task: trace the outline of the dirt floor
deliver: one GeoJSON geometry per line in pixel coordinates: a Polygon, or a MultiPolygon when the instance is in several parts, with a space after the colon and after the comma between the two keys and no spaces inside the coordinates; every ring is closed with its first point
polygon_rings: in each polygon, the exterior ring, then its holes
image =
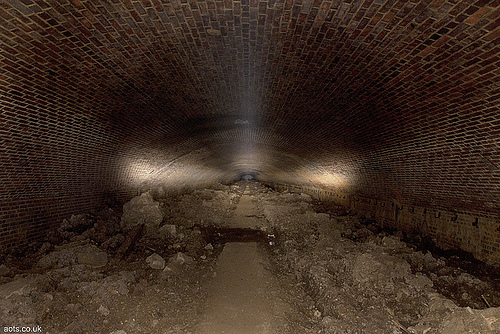
{"type": "Polygon", "coordinates": [[[315,202],[309,195],[275,191],[258,183],[246,181],[169,197],[161,189],[135,198],[122,208],[107,208],[95,213],[77,214],[62,222],[60,228],[48,235],[47,242],[0,256],[0,332],[16,332],[16,327],[29,327],[42,333],[308,333],[500,333],[500,281],[498,268],[489,267],[466,256],[439,250],[417,236],[381,229],[373,221],[351,215],[342,208],[330,203],[315,202]]]}
{"type": "MultiPolygon", "coordinates": [[[[218,260],[213,281],[210,285],[201,323],[196,327],[195,332],[204,334],[219,333],[236,334],[259,333],[268,334],[284,332],[287,324],[285,315],[291,311],[290,305],[283,301],[281,290],[272,274],[265,267],[269,267],[266,254],[259,247],[258,241],[248,241],[246,242],[226,242],[218,260]]],[[[233,229],[255,229],[261,225],[262,219],[257,217],[258,211],[257,203],[252,201],[250,189],[246,189],[239,201],[227,228],[233,229]]]]}

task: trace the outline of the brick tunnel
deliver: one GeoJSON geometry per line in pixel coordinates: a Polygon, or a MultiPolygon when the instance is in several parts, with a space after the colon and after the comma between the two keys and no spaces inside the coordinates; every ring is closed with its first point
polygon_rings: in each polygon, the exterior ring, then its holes
{"type": "Polygon", "coordinates": [[[461,250],[490,265],[500,265],[500,14],[500,1],[478,0],[242,0],[238,1],[188,0],[11,0],[0,2],[0,248],[4,252],[35,242],[44,242],[48,233],[73,214],[92,211],[104,203],[124,203],[144,192],[176,195],[221,184],[228,185],[242,179],[252,179],[272,188],[307,194],[319,200],[338,203],[352,213],[375,220],[378,225],[420,234],[433,240],[439,248],[461,250]]]}

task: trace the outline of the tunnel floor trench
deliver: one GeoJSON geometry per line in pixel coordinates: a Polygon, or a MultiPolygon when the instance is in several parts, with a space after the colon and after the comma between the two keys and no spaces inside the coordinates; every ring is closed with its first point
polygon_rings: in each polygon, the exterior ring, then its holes
{"type": "Polygon", "coordinates": [[[241,243],[232,242],[226,244],[220,256],[216,270],[216,276],[210,285],[206,309],[202,317],[203,319],[195,332],[200,333],[278,333],[281,326],[283,326],[280,322],[288,310],[285,303],[278,303],[280,294],[273,277],[263,266],[264,256],[260,254],[256,242],[241,243]]]}
{"type": "MultiPolygon", "coordinates": [[[[210,285],[206,306],[201,323],[197,328],[196,333],[232,333],[236,334],[257,333],[278,333],[283,326],[285,313],[290,312],[290,306],[280,300],[279,286],[270,272],[265,268],[264,264],[266,257],[256,240],[248,242],[226,242],[222,252],[219,257],[215,272],[215,277],[210,285]]],[[[263,224],[258,216],[258,210],[250,195],[251,192],[246,190],[241,197],[237,205],[233,216],[228,225],[228,229],[253,229],[263,224]]],[[[262,233],[257,233],[263,237],[262,233]]]]}
{"type": "Polygon", "coordinates": [[[174,196],[152,191],[135,198],[121,210],[107,208],[97,212],[75,215],[62,222],[60,227],[48,235],[46,242],[0,257],[0,332],[19,326],[40,326],[42,333],[311,333],[500,333],[500,291],[497,277],[480,276],[457,265],[455,261],[424,251],[404,242],[402,232],[381,230],[359,217],[347,215],[343,209],[331,203],[318,203],[306,194],[275,191],[256,182],[239,182],[174,196]]]}

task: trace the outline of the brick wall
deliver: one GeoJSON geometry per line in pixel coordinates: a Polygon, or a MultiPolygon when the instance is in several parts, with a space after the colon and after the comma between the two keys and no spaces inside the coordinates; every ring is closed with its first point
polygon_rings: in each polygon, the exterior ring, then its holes
{"type": "MultiPolygon", "coordinates": [[[[112,195],[124,200],[137,193],[139,188],[159,185],[178,188],[231,180],[242,173],[253,173],[262,180],[306,186],[410,206],[453,212],[462,210],[478,216],[498,217],[500,210],[500,0],[381,0],[243,0],[239,1],[83,0],[58,1],[12,0],[0,2],[0,213],[0,245],[10,245],[26,236],[43,238],[43,231],[58,224],[62,217],[95,207],[103,196],[112,195]]],[[[484,230],[495,239],[498,232],[484,230]]]]}

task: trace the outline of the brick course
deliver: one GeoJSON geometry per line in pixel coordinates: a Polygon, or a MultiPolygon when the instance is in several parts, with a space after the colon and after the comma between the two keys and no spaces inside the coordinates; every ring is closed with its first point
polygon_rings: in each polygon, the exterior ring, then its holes
{"type": "Polygon", "coordinates": [[[0,3],[0,193],[1,201],[0,246],[10,247],[27,235],[43,238],[44,231],[58,224],[62,217],[94,208],[105,194],[112,193],[125,201],[142,187],[154,187],[154,182],[177,188],[230,180],[245,172],[256,173],[261,180],[338,190],[376,200],[395,200],[406,205],[451,211],[459,209],[494,219],[500,215],[500,69],[500,1],[420,0],[403,1],[345,0],[243,0],[239,1],[85,0],[58,1],[12,0],[0,3]]]}

